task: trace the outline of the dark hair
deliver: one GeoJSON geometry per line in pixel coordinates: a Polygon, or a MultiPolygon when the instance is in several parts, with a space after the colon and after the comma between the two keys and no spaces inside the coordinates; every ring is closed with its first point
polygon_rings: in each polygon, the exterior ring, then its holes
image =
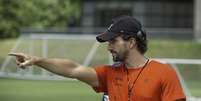
{"type": "Polygon", "coordinates": [[[138,51],[142,54],[145,54],[148,48],[147,45],[148,42],[147,41],[146,31],[142,30],[139,31],[135,34],[128,34],[130,33],[126,34],[122,34],[122,38],[126,41],[127,41],[131,38],[135,38],[136,40],[137,47],[138,51]]]}

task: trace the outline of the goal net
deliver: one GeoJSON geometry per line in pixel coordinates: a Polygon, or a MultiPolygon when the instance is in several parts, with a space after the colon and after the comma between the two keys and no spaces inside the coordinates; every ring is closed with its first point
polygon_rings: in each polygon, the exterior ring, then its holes
{"type": "MultiPolygon", "coordinates": [[[[56,58],[66,58],[71,59],[87,67],[90,66],[94,67],[92,66],[103,64],[111,64],[113,63],[112,58],[110,54],[107,50],[106,44],[100,44],[95,40],[95,36],[93,35],[78,35],[52,34],[31,34],[27,35],[22,35],[17,41],[15,45],[11,50],[10,52],[21,52],[26,53],[31,55],[35,55],[43,57],[56,58]]],[[[188,97],[188,101],[201,101],[198,97],[201,92],[201,74],[201,60],[197,59],[181,59],[159,58],[153,58],[153,59],[171,64],[173,68],[174,67],[178,74],[181,82],[186,94],[188,97]]],[[[31,66],[31,67],[24,70],[18,68],[13,57],[7,56],[4,61],[0,68],[0,77],[13,78],[23,79],[42,80],[74,80],[72,79],[66,78],[56,75],[36,66],[31,66]]]]}

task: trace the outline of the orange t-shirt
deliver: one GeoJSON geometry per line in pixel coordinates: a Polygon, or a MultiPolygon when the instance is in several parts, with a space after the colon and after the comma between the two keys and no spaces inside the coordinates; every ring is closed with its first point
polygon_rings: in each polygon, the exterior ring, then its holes
{"type": "MultiPolygon", "coordinates": [[[[131,101],[173,101],[177,99],[181,99],[186,98],[181,86],[179,79],[175,71],[171,66],[167,64],[163,64],[154,60],[151,60],[146,66],[140,75],[135,83],[131,92],[131,101]]],[[[92,87],[94,88],[96,92],[106,92],[109,96],[109,100],[112,101],[128,101],[128,89],[129,83],[128,78],[132,78],[131,81],[136,79],[138,74],[141,70],[141,68],[133,69],[128,69],[126,70],[123,64],[119,64],[118,66],[114,67],[115,66],[105,65],[99,66],[95,68],[99,81],[99,86],[97,87],[92,87]]]]}

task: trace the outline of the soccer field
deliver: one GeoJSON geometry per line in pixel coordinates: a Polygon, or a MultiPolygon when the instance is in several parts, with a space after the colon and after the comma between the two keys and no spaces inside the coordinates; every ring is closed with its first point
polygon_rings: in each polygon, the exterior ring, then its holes
{"type": "MultiPolygon", "coordinates": [[[[91,87],[86,84],[80,82],[68,81],[40,81],[24,80],[8,79],[0,78],[0,101],[101,101],[101,94],[96,94],[91,87]]],[[[201,59],[201,54],[199,54],[201,49],[201,44],[193,41],[177,40],[151,40],[149,43],[149,49],[146,56],[150,57],[159,58],[177,58],[196,59],[201,59]]],[[[93,42],[89,41],[64,41],[61,40],[53,43],[52,39],[49,44],[49,56],[52,57],[59,56],[57,57],[67,58],[67,57],[75,60],[79,62],[79,63],[83,63],[83,61],[87,55],[93,44],[93,42]],[[67,47],[60,46],[60,43],[65,46],[67,47]]],[[[192,95],[197,97],[201,97],[201,74],[200,76],[201,70],[201,65],[186,65],[182,64],[177,66],[182,76],[189,91],[192,95]]],[[[108,63],[108,54],[105,54],[106,50],[106,44],[102,44],[97,50],[97,52],[94,57],[90,65],[95,65],[104,63],[108,63]]],[[[2,64],[7,54],[16,42],[15,38],[10,40],[0,40],[0,47],[1,51],[0,56],[0,64],[2,64]]],[[[29,49],[25,47],[29,44],[24,41],[21,47],[19,47],[19,51],[25,49],[29,49]]],[[[41,49],[41,41],[38,41],[34,44],[39,45],[34,47],[36,49],[41,49]]],[[[34,50],[37,54],[41,55],[41,50],[34,50]]]]}
{"type": "Polygon", "coordinates": [[[100,101],[101,99],[101,95],[96,93],[95,92],[91,87],[86,84],[76,81],[40,81],[24,80],[4,79],[0,79],[0,101],[100,101]]]}
{"type": "MultiPolygon", "coordinates": [[[[86,84],[82,83],[78,81],[43,81],[35,80],[37,81],[31,80],[21,80],[9,79],[5,79],[1,78],[0,81],[0,101],[101,101],[102,94],[95,93],[95,92],[91,87],[86,84]]],[[[200,82],[192,82],[190,83],[191,87],[191,93],[199,98],[201,94],[200,84],[199,86],[200,82]]]]}

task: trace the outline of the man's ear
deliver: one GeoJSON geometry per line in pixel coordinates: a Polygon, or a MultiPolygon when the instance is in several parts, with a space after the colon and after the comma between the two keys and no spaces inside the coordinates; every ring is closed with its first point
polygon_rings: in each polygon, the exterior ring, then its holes
{"type": "Polygon", "coordinates": [[[129,48],[132,48],[136,46],[136,39],[134,38],[130,38],[129,41],[129,48]]]}

